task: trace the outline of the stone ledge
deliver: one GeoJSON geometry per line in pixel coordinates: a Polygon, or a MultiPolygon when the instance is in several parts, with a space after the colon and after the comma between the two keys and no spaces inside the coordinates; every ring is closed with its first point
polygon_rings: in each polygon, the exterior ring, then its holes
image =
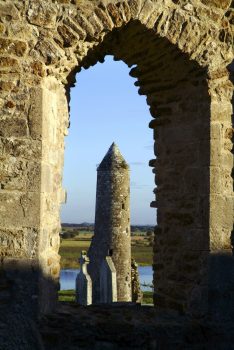
{"type": "Polygon", "coordinates": [[[160,310],[149,306],[135,306],[123,305],[114,307],[106,305],[83,307],[66,303],[62,303],[59,307],[56,313],[48,315],[41,320],[40,329],[44,344],[47,350],[63,350],[66,343],[66,350],[77,348],[87,350],[94,349],[108,349],[112,350],[123,349],[150,349],[154,350],[159,349],[207,349],[211,348],[222,349],[232,349],[232,345],[234,338],[234,332],[233,325],[230,323],[219,325],[206,320],[194,320],[171,313],[164,313],[160,310]]]}

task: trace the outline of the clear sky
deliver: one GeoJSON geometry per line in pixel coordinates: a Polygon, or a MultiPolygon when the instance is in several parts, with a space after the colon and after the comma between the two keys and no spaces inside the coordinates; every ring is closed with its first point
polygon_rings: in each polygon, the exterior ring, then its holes
{"type": "Polygon", "coordinates": [[[103,158],[113,141],[118,145],[123,156],[130,166],[131,224],[155,224],[156,216],[156,210],[150,207],[150,203],[154,198],[153,192],[154,184],[154,176],[148,164],[149,160],[153,158],[153,139],[152,130],[147,127],[151,118],[145,97],[138,95],[137,89],[134,85],[134,79],[129,76],[129,67],[122,62],[115,62],[111,56],[107,56],[103,64],[98,63],[94,66],[77,74],[77,84],[71,91],[70,113],[71,123],[69,134],[66,139],[63,185],[67,192],[67,203],[62,205],[61,216],[62,222],[72,223],[93,222],[95,217],[96,168],[103,158]]]}

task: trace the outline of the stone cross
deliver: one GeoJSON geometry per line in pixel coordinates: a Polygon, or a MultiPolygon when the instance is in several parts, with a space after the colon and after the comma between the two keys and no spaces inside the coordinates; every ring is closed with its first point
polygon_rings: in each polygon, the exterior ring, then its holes
{"type": "Polygon", "coordinates": [[[79,260],[80,264],[80,272],[77,276],[76,281],[76,300],[79,304],[84,305],[88,305],[92,304],[92,281],[87,271],[87,266],[89,263],[89,259],[86,254],[86,251],[81,251],[81,256],[79,260]]]}
{"type": "Polygon", "coordinates": [[[117,281],[116,270],[112,259],[111,256],[106,256],[101,265],[100,272],[100,302],[103,303],[109,303],[116,302],[117,300],[117,281]]]}

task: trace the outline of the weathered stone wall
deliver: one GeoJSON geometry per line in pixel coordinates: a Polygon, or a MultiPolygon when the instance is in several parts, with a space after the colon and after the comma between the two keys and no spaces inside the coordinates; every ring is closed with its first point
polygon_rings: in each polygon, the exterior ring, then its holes
{"type": "Polygon", "coordinates": [[[91,306],[87,308],[79,307],[73,307],[69,305],[61,305],[59,310],[54,314],[43,318],[41,322],[41,332],[46,350],[64,350],[64,343],[66,350],[71,350],[78,348],[84,350],[88,350],[92,349],[97,350],[102,349],[117,350],[121,349],[128,350],[146,350],[169,349],[177,350],[184,349],[188,350],[207,349],[220,349],[224,350],[233,348],[234,336],[233,318],[229,325],[223,323],[219,324],[202,319],[195,322],[189,318],[176,316],[172,313],[161,313],[155,308],[147,306],[120,305],[115,307],[106,304],[101,307],[91,306]]]}
{"type": "MultiPolygon", "coordinates": [[[[155,230],[154,265],[155,303],[164,307],[202,314],[207,308],[208,261],[210,250],[222,252],[229,250],[233,218],[232,170],[233,162],[231,151],[232,145],[231,104],[232,86],[229,76],[228,67],[233,59],[233,7],[230,0],[167,0],[81,1],[8,0],[0,2],[0,108],[0,152],[1,158],[0,185],[0,249],[3,281],[0,295],[17,295],[16,304],[23,298],[26,304],[37,304],[38,296],[37,285],[39,276],[32,280],[32,290],[21,298],[23,288],[16,288],[27,280],[21,275],[22,271],[44,276],[44,280],[58,280],[58,258],[59,206],[61,199],[61,178],[63,158],[63,135],[68,123],[64,86],[69,97],[69,90],[75,80],[75,73],[104,59],[105,54],[111,54],[130,66],[137,65],[130,73],[138,78],[139,94],[146,94],[153,120],[150,125],[154,129],[156,161],[151,162],[156,174],[156,200],[151,204],[158,207],[158,224],[155,230]],[[7,273],[13,269],[19,277],[11,279],[7,273]]],[[[41,309],[45,310],[52,305],[52,297],[46,297],[48,283],[40,284],[41,309]]]]}
{"type": "Polygon", "coordinates": [[[142,303],[143,297],[143,292],[141,291],[141,287],[139,273],[138,266],[135,260],[132,257],[131,266],[131,274],[132,292],[132,302],[141,303],[142,303]]]}
{"type": "Polygon", "coordinates": [[[129,167],[120,152],[117,146],[113,143],[97,169],[96,207],[95,218],[95,226],[94,235],[88,253],[90,259],[90,263],[88,269],[93,282],[93,302],[96,303],[100,301],[99,283],[100,275],[100,268],[103,261],[110,252],[116,270],[117,284],[117,301],[124,302],[131,301],[132,294],[131,287],[131,245],[130,222],[130,192],[129,167]]]}
{"type": "Polygon", "coordinates": [[[40,263],[40,267],[46,277],[51,278],[56,287],[49,291],[46,287],[41,290],[42,306],[46,311],[49,306],[48,299],[56,300],[56,292],[60,269],[59,263],[60,259],[58,253],[60,242],[60,238],[58,234],[60,230],[60,205],[64,198],[64,194],[62,188],[62,178],[64,143],[64,137],[67,132],[68,121],[67,102],[63,86],[57,82],[54,78],[48,78],[43,81],[42,106],[42,113],[43,117],[42,124],[42,151],[41,174],[41,195],[40,228],[39,251],[38,257],[40,263]],[[49,299],[48,297],[48,293],[52,293],[49,299]]]}

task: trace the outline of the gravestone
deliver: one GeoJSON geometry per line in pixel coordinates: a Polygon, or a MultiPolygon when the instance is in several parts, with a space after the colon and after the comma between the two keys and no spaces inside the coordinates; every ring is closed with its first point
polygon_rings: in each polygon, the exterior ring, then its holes
{"type": "Polygon", "coordinates": [[[100,272],[100,302],[103,303],[109,303],[116,302],[117,300],[117,283],[116,270],[112,259],[111,256],[107,256],[103,261],[101,265],[100,272]]]}
{"type": "Polygon", "coordinates": [[[87,271],[87,266],[89,263],[89,259],[86,254],[86,251],[81,251],[81,256],[79,260],[80,264],[80,272],[77,276],[76,281],[76,300],[79,304],[84,305],[88,305],[92,304],[92,281],[87,271]]]}

